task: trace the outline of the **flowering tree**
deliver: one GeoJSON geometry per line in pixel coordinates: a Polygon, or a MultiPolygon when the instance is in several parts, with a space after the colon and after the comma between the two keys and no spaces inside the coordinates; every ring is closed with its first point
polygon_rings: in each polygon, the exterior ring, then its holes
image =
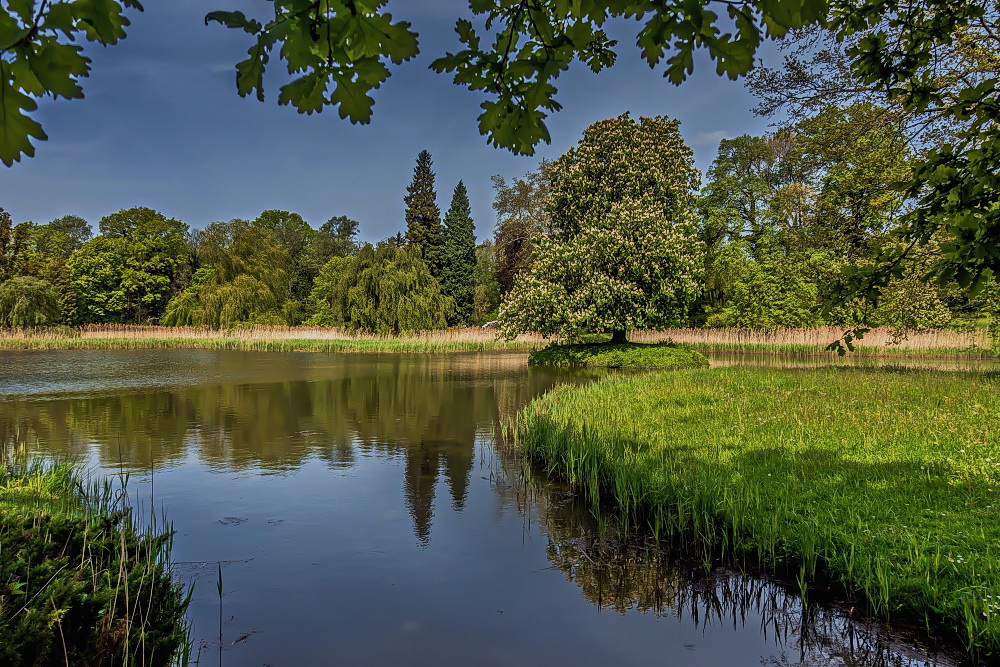
{"type": "Polygon", "coordinates": [[[662,117],[631,119],[628,114],[598,122],[587,128],[581,141],[552,164],[549,204],[550,233],[539,240],[533,266],[515,285],[502,304],[499,315],[502,333],[511,337],[531,330],[547,335],[572,336],[590,332],[612,332],[612,342],[624,342],[629,329],[666,327],[684,323],[688,308],[700,292],[701,243],[695,238],[695,194],[700,178],[693,164],[693,152],[682,142],[677,121],[662,117]]]}

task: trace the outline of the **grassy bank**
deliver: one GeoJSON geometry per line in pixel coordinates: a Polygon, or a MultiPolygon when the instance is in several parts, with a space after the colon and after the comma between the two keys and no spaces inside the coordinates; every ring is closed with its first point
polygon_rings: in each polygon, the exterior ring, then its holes
{"type": "MultiPolygon", "coordinates": [[[[62,349],[107,349],[194,348],[277,351],[364,352],[421,352],[534,350],[553,342],[535,334],[523,335],[512,341],[498,340],[495,331],[472,328],[426,331],[397,336],[386,336],[351,333],[338,328],[254,326],[230,330],[213,330],[208,328],[110,325],[93,325],[74,329],[63,327],[46,330],[0,330],[0,349],[17,350],[62,349]]],[[[826,327],[813,329],[746,330],[742,329],[677,329],[629,332],[629,340],[636,343],[676,342],[706,354],[800,355],[835,358],[837,354],[825,351],[824,347],[844,334],[841,328],[826,327]]],[[[853,357],[927,357],[987,359],[997,357],[984,333],[940,330],[911,333],[903,340],[887,329],[875,329],[858,342],[853,357]]],[[[599,336],[589,336],[587,342],[598,342],[599,336]]]]}
{"type": "Polygon", "coordinates": [[[629,343],[619,344],[604,343],[600,344],[555,344],[530,352],[528,365],[546,365],[570,367],[582,367],[680,369],[705,368],[709,367],[709,358],[687,346],[670,343],[629,343]]]}
{"type": "Polygon", "coordinates": [[[559,388],[530,404],[518,417],[515,430],[519,446],[585,490],[594,499],[614,499],[625,516],[648,521],[661,536],[687,540],[708,552],[750,556],[798,578],[802,587],[817,581],[839,585],[877,616],[925,624],[935,634],[958,640],[980,658],[1000,654],[1000,376],[862,369],[785,370],[726,368],[606,379],[583,388],[559,388]]]}
{"type": "Polygon", "coordinates": [[[187,597],[173,581],[166,566],[171,544],[169,532],[136,528],[124,492],[110,483],[88,485],[70,463],[32,463],[9,455],[0,458],[0,646],[0,664],[15,667],[31,665],[130,665],[161,666],[186,663],[188,640],[185,619],[187,597]]]}

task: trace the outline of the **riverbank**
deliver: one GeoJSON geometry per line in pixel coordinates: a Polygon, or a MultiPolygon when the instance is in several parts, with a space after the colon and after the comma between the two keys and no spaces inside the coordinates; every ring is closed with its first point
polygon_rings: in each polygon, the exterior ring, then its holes
{"type": "Polygon", "coordinates": [[[185,614],[189,598],[173,580],[167,567],[172,540],[169,530],[136,527],[124,491],[110,482],[90,485],[72,464],[31,462],[9,452],[0,452],[0,589],[0,664],[13,666],[60,664],[83,665],[105,664],[162,666],[187,663],[188,636],[185,614]]]}
{"type": "Polygon", "coordinates": [[[804,590],[811,583],[833,584],[844,589],[875,617],[924,624],[935,635],[964,644],[969,653],[981,658],[1000,654],[1000,460],[996,415],[1000,413],[1000,379],[994,374],[965,374],[848,368],[793,370],[723,368],[610,378],[585,387],[562,387],[531,403],[517,418],[515,432],[518,446],[597,500],[613,500],[626,518],[647,521],[658,536],[689,541],[707,553],[749,557],[798,578],[804,590]]]}
{"type": "MultiPolygon", "coordinates": [[[[152,349],[181,348],[263,351],[374,352],[410,352],[530,351],[544,347],[553,341],[536,334],[523,335],[514,340],[498,340],[495,330],[484,330],[478,327],[417,332],[399,336],[383,336],[348,332],[338,328],[253,326],[228,330],[216,330],[200,327],[175,327],[112,325],[93,325],[79,328],[60,327],[40,330],[0,330],[0,350],[109,349],[152,349]]],[[[843,335],[843,330],[834,326],[812,329],[749,330],[737,329],[677,329],[629,332],[629,340],[635,343],[676,342],[707,355],[744,354],[767,356],[806,356],[836,359],[836,353],[825,350],[826,345],[843,335]]],[[[903,340],[888,329],[874,329],[855,345],[854,357],[999,359],[983,332],[958,332],[946,329],[911,333],[903,340]]]]}

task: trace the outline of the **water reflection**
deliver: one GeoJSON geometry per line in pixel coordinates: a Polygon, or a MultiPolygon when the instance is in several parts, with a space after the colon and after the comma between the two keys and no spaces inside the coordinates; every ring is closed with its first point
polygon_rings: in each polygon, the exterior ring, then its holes
{"type": "MultiPolygon", "coordinates": [[[[379,355],[286,354],[173,350],[0,354],[0,441],[25,443],[46,454],[85,456],[105,469],[138,473],[138,491],[152,493],[151,471],[156,471],[156,498],[167,498],[177,534],[176,559],[212,574],[226,561],[226,665],[329,664],[333,644],[340,663],[367,664],[379,658],[396,664],[647,664],[666,661],[686,665],[822,665],[906,667],[946,663],[896,645],[883,632],[850,622],[843,611],[804,605],[775,582],[722,570],[708,576],[648,544],[619,538],[613,531],[600,531],[590,511],[562,486],[552,484],[492,447],[498,423],[557,382],[586,382],[601,374],[527,369],[524,354],[379,355]]],[[[197,587],[190,614],[207,647],[218,635],[219,603],[211,583],[197,587]]]]}
{"type": "MultiPolygon", "coordinates": [[[[758,628],[760,636],[778,648],[772,655],[760,657],[763,667],[919,667],[954,667],[962,663],[913,642],[878,625],[854,620],[851,609],[831,605],[805,604],[792,588],[761,574],[747,574],[719,566],[707,572],[703,563],[674,555],[640,531],[620,532],[612,523],[598,522],[589,504],[560,485],[543,480],[540,472],[522,461],[519,465],[498,457],[496,464],[502,473],[495,485],[498,493],[528,516],[535,507],[545,536],[548,561],[578,587],[585,598],[599,609],[624,615],[636,611],[698,626],[706,636],[749,626],[758,628]]],[[[733,647],[731,664],[742,664],[745,647],[733,647]]]]}
{"type": "MultiPolygon", "coordinates": [[[[141,473],[180,465],[193,456],[211,470],[291,473],[315,457],[338,469],[355,465],[359,457],[404,458],[403,495],[419,541],[429,541],[438,478],[446,478],[452,507],[460,511],[466,496],[477,431],[485,430],[552,385],[558,376],[540,368],[526,372],[524,355],[498,355],[340,355],[326,358],[321,365],[296,368],[298,359],[292,354],[285,371],[292,377],[281,381],[212,384],[134,393],[103,391],[61,396],[59,384],[46,385],[43,397],[16,396],[0,402],[0,440],[26,442],[45,454],[95,457],[101,467],[141,473]]],[[[228,359],[241,367],[272,363],[276,355],[237,354],[228,359]]],[[[581,381],[595,375],[591,373],[558,374],[559,381],[581,381]]],[[[188,381],[209,380],[217,368],[209,366],[204,377],[190,377],[188,381]]]]}

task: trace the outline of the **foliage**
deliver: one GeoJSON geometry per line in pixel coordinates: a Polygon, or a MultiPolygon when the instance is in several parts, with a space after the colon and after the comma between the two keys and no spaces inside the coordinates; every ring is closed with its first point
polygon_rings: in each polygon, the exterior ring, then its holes
{"type": "Polygon", "coordinates": [[[382,245],[376,249],[366,243],[351,259],[334,258],[324,268],[311,296],[316,311],[310,323],[345,327],[349,330],[389,334],[446,327],[446,318],[454,312],[454,300],[442,294],[438,282],[431,274],[428,266],[416,249],[382,245]]]}
{"type": "Polygon", "coordinates": [[[139,532],[122,496],[107,485],[89,488],[69,464],[44,465],[8,461],[0,463],[0,538],[3,544],[0,562],[0,663],[14,667],[40,665],[122,665],[137,661],[150,666],[167,666],[188,641],[184,616],[189,600],[172,580],[167,564],[170,548],[170,532],[139,532]]]}
{"type": "Polygon", "coordinates": [[[475,232],[467,190],[463,182],[460,180],[454,191],[450,207],[445,217],[442,238],[442,267],[440,280],[442,293],[455,300],[455,310],[450,322],[461,325],[472,323],[475,294],[475,274],[477,262],[475,232]]]}
{"type": "Polygon", "coordinates": [[[32,230],[32,241],[34,251],[40,254],[65,260],[93,236],[89,223],[83,218],[73,215],[67,215],[42,225],[35,225],[32,230]]]}
{"type": "Polygon", "coordinates": [[[201,324],[216,327],[230,327],[243,323],[290,324],[286,307],[289,291],[288,268],[291,263],[288,247],[278,240],[278,234],[284,234],[289,243],[300,241],[305,236],[292,213],[284,216],[283,212],[265,212],[260,219],[250,222],[240,219],[209,224],[197,237],[197,252],[203,271],[190,290],[178,296],[170,308],[169,323],[201,324]]]}
{"type": "Polygon", "coordinates": [[[49,283],[27,276],[19,276],[0,284],[0,326],[15,327],[32,327],[52,325],[60,320],[60,311],[57,295],[49,283]]]}
{"type": "Polygon", "coordinates": [[[495,195],[492,206],[497,216],[494,238],[495,244],[497,281],[502,291],[506,293],[512,288],[518,277],[527,271],[531,264],[533,248],[538,238],[548,230],[548,213],[545,209],[549,193],[548,184],[548,172],[551,167],[551,161],[543,160],[538,168],[521,178],[514,178],[509,184],[503,177],[496,175],[492,178],[495,195]]]}
{"type": "Polygon", "coordinates": [[[101,235],[81,245],[68,259],[72,288],[76,295],[78,316],[85,322],[141,321],[160,315],[176,287],[176,280],[189,259],[185,224],[147,208],[137,207],[106,216],[99,223],[101,235]]]}
{"type": "Polygon", "coordinates": [[[143,9],[137,0],[105,0],[98,2],[75,0],[54,0],[38,3],[31,0],[15,0],[0,6],[0,161],[9,167],[23,155],[32,157],[36,151],[30,139],[43,140],[47,137],[40,124],[28,115],[37,109],[36,99],[48,95],[70,99],[84,97],[79,79],[89,75],[91,59],[83,55],[84,48],[75,42],[80,38],[106,46],[114,44],[125,37],[125,28],[131,23],[125,15],[126,9],[143,9]]]}
{"type": "Polygon", "coordinates": [[[500,288],[497,277],[495,250],[493,243],[488,240],[477,246],[475,251],[476,261],[474,276],[474,282],[475,286],[473,312],[473,324],[484,324],[496,311],[500,302],[500,288]]]}
{"type": "Polygon", "coordinates": [[[739,268],[739,272],[728,287],[728,297],[723,308],[707,317],[707,325],[715,326],[758,329],[767,328],[810,327],[823,323],[815,308],[819,301],[819,288],[802,269],[802,263],[793,261],[783,261],[779,258],[771,258],[763,261],[747,261],[739,268]]]}
{"type": "Polygon", "coordinates": [[[357,252],[358,246],[356,239],[360,223],[346,216],[334,216],[323,224],[315,234],[315,254],[318,266],[323,267],[332,257],[347,257],[357,252]]]}
{"type": "Polygon", "coordinates": [[[413,177],[404,200],[407,206],[405,216],[407,225],[406,240],[417,248],[421,256],[428,264],[434,277],[439,278],[442,264],[441,251],[441,233],[440,211],[436,202],[435,175],[431,168],[432,160],[429,152],[423,149],[418,155],[413,177]]]}
{"type": "Polygon", "coordinates": [[[579,144],[554,162],[551,170],[550,233],[539,241],[532,268],[503,300],[499,316],[503,332],[509,337],[528,330],[565,337],[596,331],[614,332],[619,339],[630,329],[666,327],[686,321],[688,307],[700,291],[699,276],[701,246],[695,237],[693,192],[698,176],[691,151],[681,139],[677,122],[660,117],[633,120],[626,114],[590,125],[579,144]]]}
{"type": "Polygon", "coordinates": [[[619,344],[605,343],[596,344],[553,344],[530,353],[528,365],[541,365],[587,367],[635,368],[678,369],[699,368],[707,368],[709,364],[708,357],[688,347],[671,343],[648,344],[632,343],[619,344]]]}
{"type": "Polygon", "coordinates": [[[125,263],[121,244],[103,236],[99,236],[87,242],[71,255],[67,263],[71,278],[71,288],[76,297],[76,311],[79,321],[90,323],[105,323],[123,321],[125,314],[127,301],[122,284],[122,278],[125,268],[125,263]]]}
{"type": "Polygon", "coordinates": [[[380,11],[386,0],[326,0],[320,1],[273,0],[274,17],[265,23],[246,17],[242,11],[213,11],[206,16],[206,22],[215,21],[227,27],[244,31],[254,37],[247,59],[237,64],[237,90],[242,97],[254,92],[259,100],[265,99],[263,79],[272,49],[277,46],[280,57],[286,61],[288,74],[297,77],[279,89],[278,104],[291,104],[301,113],[320,113],[326,105],[338,106],[339,116],[355,123],[370,123],[374,100],[368,95],[391,75],[385,61],[398,65],[418,54],[417,35],[406,21],[393,22],[391,13],[380,11]]]}
{"type": "Polygon", "coordinates": [[[979,663],[1000,651],[1000,611],[991,597],[1000,585],[1000,562],[995,558],[1000,526],[994,519],[1000,472],[1000,450],[991,430],[1000,405],[996,374],[913,373],[896,369],[767,369],[735,367],[606,379],[584,387],[562,387],[529,405],[517,419],[518,446],[579,486],[594,503],[614,501],[623,515],[697,550],[699,556],[749,556],[768,567],[796,575],[804,589],[813,583],[838,585],[849,592],[849,604],[884,618],[916,622],[940,636],[963,642],[979,663]]]}
{"type": "Polygon", "coordinates": [[[288,299],[299,302],[305,301],[309,294],[312,282],[318,272],[319,267],[313,246],[316,233],[303,219],[299,214],[280,210],[265,210],[251,223],[261,229],[270,232],[276,242],[287,251],[288,262],[284,268],[288,282],[286,292],[288,299]]]}
{"type": "Polygon", "coordinates": [[[26,259],[32,228],[31,223],[20,223],[15,225],[9,213],[0,208],[0,283],[8,280],[20,274],[23,265],[26,259]]]}
{"type": "Polygon", "coordinates": [[[560,0],[517,2],[490,0],[471,4],[476,14],[485,14],[486,35],[480,35],[469,20],[460,19],[455,27],[464,49],[435,60],[431,67],[440,72],[455,72],[455,83],[496,95],[481,105],[480,130],[492,144],[530,155],[539,141],[550,141],[544,120],[550,112],[560,110],[553,81],[578,58],[596,73],[614,64],[616,41],[609,38],[603,27],[609,19],[630,19],[643,24],[636,39],[643,59],[653,68],[666,58],[666,78],[679,85],[693,69],[695,47],[705,47],[717,63],[717,72],[734,78],[750,70],[755,54],[763,36],[781,37],[785,32],[823,19],[828,7],[824,0],[760,1],[739,1],[727,3],[728,19],[735,29],[724,33],[717,14],[705,3],[680,2],[646,3],[630,0],[575,4],[560,0]],[[494,37],[483,45],[481,37],[494,37]]]}

